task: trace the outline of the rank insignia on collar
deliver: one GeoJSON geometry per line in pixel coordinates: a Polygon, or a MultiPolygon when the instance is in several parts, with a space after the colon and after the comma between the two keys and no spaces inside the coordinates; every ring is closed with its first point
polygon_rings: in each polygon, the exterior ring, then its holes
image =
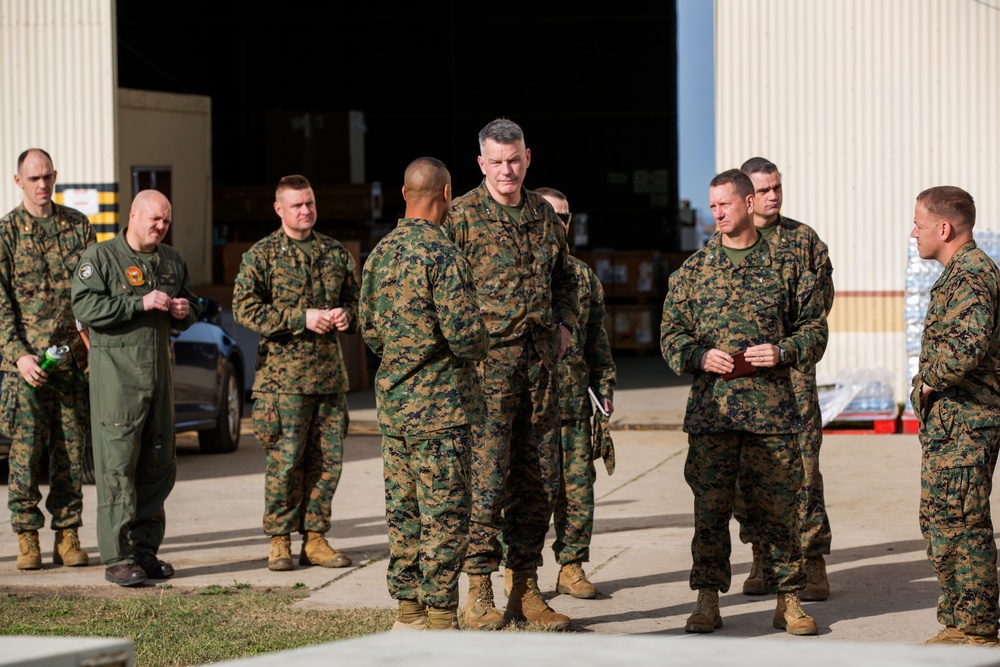
{"type": "Polygon", "coordinates": [[[126,276],[130,285],[135,286],[140,286],[144,284],[144,278],[141,269],[135,266],[131,266],[126,269],[126,276]]]}

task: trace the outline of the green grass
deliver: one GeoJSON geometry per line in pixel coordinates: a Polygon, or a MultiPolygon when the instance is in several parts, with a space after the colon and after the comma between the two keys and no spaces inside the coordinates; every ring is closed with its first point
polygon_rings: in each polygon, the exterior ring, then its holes
{"type": "Polygon", "coordinates": [[[16,589],[0,595],[0,635],[18,635],[127,638],[133,640],[137,667],[187,666],[240,658],[389,631],[394,619],[394,609],[298,610],[291,605],[307,595],[306,589],[254,589],[248,585],[237,583],[230,587],[214,586],[198,590],[178,590],[167,585],[110,597],[95,597],[78,594],[53,594],[35,589],[27,593],[16,589]]]}

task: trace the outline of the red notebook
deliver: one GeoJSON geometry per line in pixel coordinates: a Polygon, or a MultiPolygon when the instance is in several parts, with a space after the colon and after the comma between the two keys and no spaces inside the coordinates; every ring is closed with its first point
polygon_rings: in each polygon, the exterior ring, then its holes
{"type": "Polygon", "coordinates": [[[734,365],[734,369],[730,372],[722,375],[722,378],[726,381],[756,372],[758,369],[745,359],[745,352],[741,351],[733,355],[734,365]]]}

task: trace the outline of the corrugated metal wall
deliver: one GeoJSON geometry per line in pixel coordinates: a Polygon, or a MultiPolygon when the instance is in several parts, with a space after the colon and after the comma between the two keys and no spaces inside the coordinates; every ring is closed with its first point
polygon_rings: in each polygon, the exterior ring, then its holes
{"type": "Polygon", "coordinates": [[[964,188],[977,199],[978,228],[1000,230],[1000,9],[999,0],[716,0],[716,157],[719,170],[738,166],[747,158],[758,154],[774,161],[783,174],[785,214],[813,226],[830,247],[837,295],[830,321],[831,341],[818,373],[832,375],[845,368],[887,368],[893,372],[898,402],[908,393],[903,306],[907,248],[915,196],[926,187],[948,184],[964,188]]]}
{"type": "Polygon", "coordinates": [[[101,191],[102,213],[91,215],[93,221],[106,223],[117,211],[115,156],[116,73],[114,27],[114,0],[0,0],[0,89],[5,93],[0,98],[0,203],[1,215],[21,202],[22,192],[13,184],[17,156],[28,147],[41,147],[52,155],[58,174],[57,187],[67,184],[101,191]],[[114,202],[114,211],[108,209],[111,198],[114,202]]]}

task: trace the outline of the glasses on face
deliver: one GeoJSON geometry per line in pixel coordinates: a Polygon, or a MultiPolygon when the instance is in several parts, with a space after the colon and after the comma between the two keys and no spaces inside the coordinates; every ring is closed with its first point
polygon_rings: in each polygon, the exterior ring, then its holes
{"type": "Polygon", "coordinates": [[[555,213],[557,215],[564,225],[569,225],[571,221],[572,217],[572,212],[567,212],[565,213],[555,213]]]}

